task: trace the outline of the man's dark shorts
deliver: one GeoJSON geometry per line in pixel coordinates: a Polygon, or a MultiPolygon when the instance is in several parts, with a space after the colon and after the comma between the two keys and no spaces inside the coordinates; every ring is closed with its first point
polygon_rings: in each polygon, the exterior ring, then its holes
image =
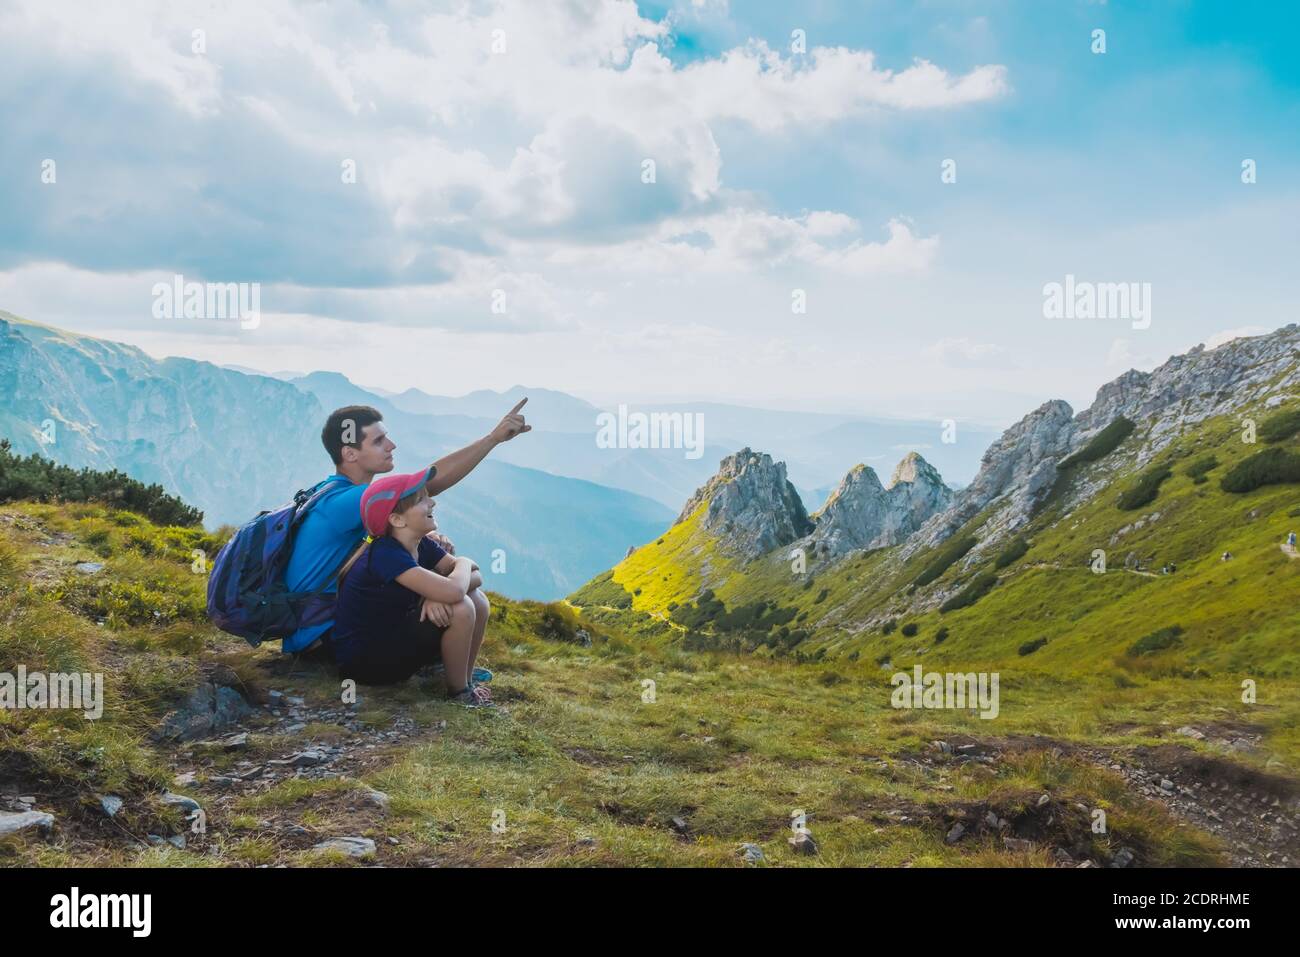
{"type": "Polygon", "coordinates": [[[404,618],[399,627],[382,636],[372,636],[346,661],[339,661],[340,678],[353,680],[366,685],[378,685],[399,683],[407,680],[421,668],[441,662],[441,638],[445,630],[432,622],[419,620],[420,606],[416,605],[404,618]]]}

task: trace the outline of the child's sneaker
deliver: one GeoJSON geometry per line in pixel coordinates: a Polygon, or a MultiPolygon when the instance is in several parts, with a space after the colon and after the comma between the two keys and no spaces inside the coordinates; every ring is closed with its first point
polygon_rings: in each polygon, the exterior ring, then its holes
{"type": "MultiPolygon", "coordinates": [[[[491,682],[494,676],[493,672],[488,669],[479,667],[475,667],[472,671],[471,680],[476,683],[485,684],[491,682]]],[[[445,675],[445,664],[439,662],[429,667],[431,668],[430,674],[440,676],[445,675]]]]}
{"type": "Polygon", "coordinates": [[[483,689],[470,685],[461,692],[451,697],[452,701],[468,708],[495,708],[496,706],[485,693],[483,689]]]}

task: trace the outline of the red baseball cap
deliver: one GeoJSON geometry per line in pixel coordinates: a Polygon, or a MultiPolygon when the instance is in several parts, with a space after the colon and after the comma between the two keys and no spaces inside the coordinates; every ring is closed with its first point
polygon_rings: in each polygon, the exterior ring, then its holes
{"type": "Polygon", "coordinates": [[[378,537],[386,533],[388,518],[403,498],[416,493],[436,474],[436,467],[432,465],[420,472],[400,475],[387,475],[371,482],[363,493],[360,506],[363,524],[371,536],[378,537]]]}

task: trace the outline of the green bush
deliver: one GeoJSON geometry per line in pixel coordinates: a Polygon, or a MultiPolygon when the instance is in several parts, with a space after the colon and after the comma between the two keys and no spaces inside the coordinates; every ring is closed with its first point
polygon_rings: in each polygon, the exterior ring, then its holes
{"type": "Polygon", "coordinates": [[[1300,455],[1281,448],[1272,448],[1257,453],[1239,462],[1228,471],[1221,480],[1220,485],[1223,490],[1232,493],[1244,493],[1268,485],[1300,482],[1300,455]]]}
{"type": "Polygon", "coordinates": [[[948,628],[945,626],[940,628],[934,633],[933,643],[936,645],[940,644],[947,639],[949,632],[948,628]]]}
{"type": "Polygon", "coordinates": [[[1035,652],[1047,643],[1047,638],[1038,638],[1021,644],[1018,649],[1019,656],[1026,656],[1035,652]]]}
{"type": "Polygon", "coordinates": [[[887,635],[893,633],[897,626],[897,623],[895,619],[890,619],[885,621],[881,628],[881,635],[887,635]]]}
{"type": "Polygon", "coordinates": [[[901,635],[908,637],[913,637],[918,634],[919,628],[917,624],[913,622],[908,623],[903,625],[901,629],[901,635]]]}
{"type": "Polygon", "coordinates": [[[1136,483],[1121,493],[1118,503],[1118,509],[1129,511],[1143,507],[1156,499],[1161,484],[1172,475],[1172,470],[1168,464],[1161,464],[1150,468],[1140,476],[1136,483]]]}
{"type": "Polygon", "coordinates": [[[992,571],[986,571],[977,575],[961,592],[944,602],[940,607],[940,612],[945,613],[972,605],[987,593],[997,582],[997,575],[992,571]]]}
{"type": "Polygon", "coordinates": [[[814,604],[820,604],[825,600],[829,593],[829,588],[822,588],[817,596],[814,600],[814,604]]]}
{"type": "Polygon", "coordinates": [[[1187,466],[1184,471],[1186,475],[1192,478],[1195,484],[1202,484],[1206,482],[1206,474],[1220,464],[1214,454],[1208,454],[1194,461],[1187,466]]]}
{"type": "Polygon", "coordinates": [[[1178,624],[1160,629],[1142,637],[1127,650],[1127,654],[1134,657],[1150,654],[1173,647],[1181,643],[1180,637],[1183,633],[1183,629],[1178,624]]]}
{"type": "Polygon", "coordinates": [[[1135,424],[1126,418],[1120,416],[1095,435],[1085,446],[1061,461],[1058,465],[1058,469],[1064,471],[1080,465],[1100,459],[1114,450],[1134,431],[1135,424]]]}
{"type": "Polygon", "coordinates": [[[540,614],[536,634],[545,640],[571,642],[576,641],[578,631],[580,626],[578,616],[572,608],[560,602],[554,602],[544,606],[540,614]]]}
{"type": "Polygon", "coordinates": [[[1300,404],[1295,407],[1276,413],[1261,424],[1258,430],[1258,437],[1269,443],[1281,442],[1291,438],[1300,433],[1300,404]]]}
{"type": "Polygon", "coordinates": [[[0,502],[31,500],[43,502],[97,502],[139,513],[162,525],[196,526],[202,523],[202,512],[187,505],[179,498],[168,495],[160,485],[146,485],[118,471],[100,472],[85,468],[78,470],[55,463],[37,454],[21,457],[14,455],[9,439],[0,439],[0,502]]]}
{"type": "Polygon", "coordinates": [[[1025,555],[1030,547],[1030,543],[1022,536],[1012,541],[997,557],[995,561],[995,568],[1000,569],[1005,568],[1025,555]]]}
{"type": "Polygon", "coordinates": [[[949,542],[938,551],[918,576],[914,584],[919,587],[927,585],[937,579],[954,563],[964,556],[978,543],[972,535],[949,542]]]}

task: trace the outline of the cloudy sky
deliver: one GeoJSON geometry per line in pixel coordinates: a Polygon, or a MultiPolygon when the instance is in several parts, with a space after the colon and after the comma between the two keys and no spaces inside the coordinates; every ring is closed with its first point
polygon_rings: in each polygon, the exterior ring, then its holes
{"type": "Polygon", "coordinates": [[[271,370],[335,369],[366,385],[454,394],[521,383],[559,389],[604,402],[703,399],[890,415],[979,418],[1002,425],[1050,397],[1086,406],[1097,386],[1132,366],[1146,368],[1197,343],[1300,321],[1300,60],[1288,46],[1300,19],[1272,4],[1039,2],[624,2],[620,0],[490,0],[448,3],[137,2],[120,4],[4,0],[0,15],[0,308],[37,321],[133,343],[149,351],[271,370]],[[1151,283],[1151,326],[1135,330],[1127,319],[1045,319],[1042,287],[1069,274],[1082,281],[1151,283]],[[261,324],[154,316],[153,285],[178,273],[191,281],[260,283],[261,324]],[[1256,182],[1242,182],[1243,161],[1254,160],[1256,182]]]}

